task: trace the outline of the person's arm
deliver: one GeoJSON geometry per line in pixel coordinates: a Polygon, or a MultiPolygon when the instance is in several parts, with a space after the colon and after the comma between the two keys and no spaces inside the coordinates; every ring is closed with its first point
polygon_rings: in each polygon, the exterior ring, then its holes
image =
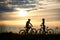
{"type": "Polygon", "coordinates": [[[32,27],[34,26],[30,23],[30,24],[32,27]]]}

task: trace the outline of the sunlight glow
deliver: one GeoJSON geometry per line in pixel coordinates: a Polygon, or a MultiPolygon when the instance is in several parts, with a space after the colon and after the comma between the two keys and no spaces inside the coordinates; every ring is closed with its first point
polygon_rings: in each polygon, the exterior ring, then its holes
{"type": "Polygon", "coordinates": [[[20,10],[18,13],[18,14],[20,17],[24,17],[27,16],[27,11],[24,10],[20,10]]]}

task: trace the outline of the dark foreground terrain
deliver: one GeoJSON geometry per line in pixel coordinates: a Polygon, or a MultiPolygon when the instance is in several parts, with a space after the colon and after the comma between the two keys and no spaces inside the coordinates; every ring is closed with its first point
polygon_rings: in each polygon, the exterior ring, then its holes
{"type": "Polygon", "coordinates": [[[46,35],[33,35],[27,34],[29,35],[22,35],[11,33],[0,33],[0,40],[26,40],[24,39],[29,40],[56,40],[54,39],[59,40],[60,38],[60,34],[56,35],[58,34],[46,35]]]}

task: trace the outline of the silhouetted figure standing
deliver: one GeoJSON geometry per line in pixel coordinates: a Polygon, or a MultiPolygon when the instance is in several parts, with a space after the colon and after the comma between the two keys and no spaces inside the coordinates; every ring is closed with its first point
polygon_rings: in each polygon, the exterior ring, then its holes
{"type": "Polygon", "coordinates": [[[31,27],[32,26],[34,26],[30,23],[31,19],[27,19],[29,20],[26,22],[26,33],[28,33],[28,32],[31,27]]]}
{"type": "Polygon", "coordinates": [[[45,20],[46,19],[42,18],[42,24],[41,25],[43,29],[43,35],[45,32],[45,20]]]}

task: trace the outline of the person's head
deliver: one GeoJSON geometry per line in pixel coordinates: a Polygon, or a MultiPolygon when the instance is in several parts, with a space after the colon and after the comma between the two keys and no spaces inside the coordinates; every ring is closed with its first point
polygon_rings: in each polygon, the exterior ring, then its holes
{"type": "Polygon", "coordinates": [[[31,19],[28,19],[29,22],[31,19]]]}
{"type": "Polygon", "coordinates": [[[46,19],[42,18],[43,21],[46,19]]]}

